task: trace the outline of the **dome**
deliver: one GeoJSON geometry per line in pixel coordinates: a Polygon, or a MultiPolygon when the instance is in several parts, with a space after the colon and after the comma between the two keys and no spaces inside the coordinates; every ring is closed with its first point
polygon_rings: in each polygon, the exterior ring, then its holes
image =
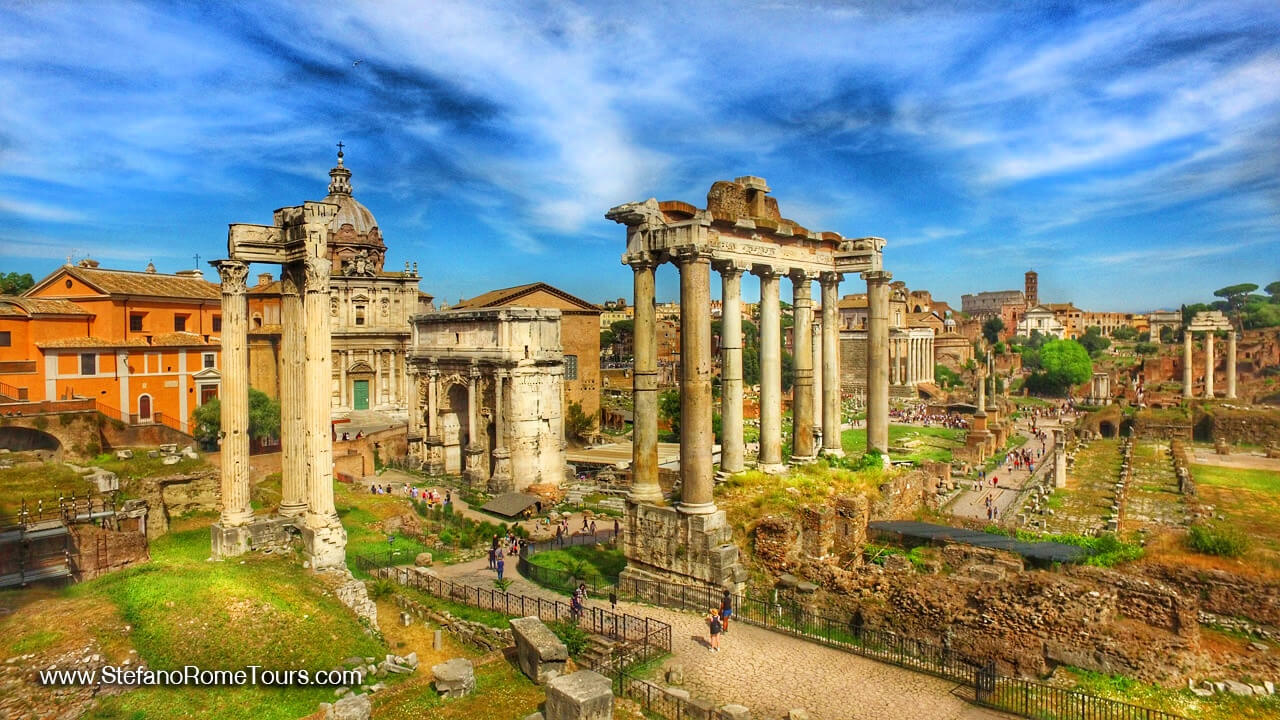
{"type": "Polygon", "coordinates": [[[343,164],[343,154],[340,148],[338,155],[338,165],[330,170],[331,181],[324,202],[338,205],[338,210],[329,226],[330,232],[328,243],[334,274],[351,275],[371,275],[382,271],[386,248],[381,237],[376,220],[371,212],[352,196],[351,173],[343,164]]]}

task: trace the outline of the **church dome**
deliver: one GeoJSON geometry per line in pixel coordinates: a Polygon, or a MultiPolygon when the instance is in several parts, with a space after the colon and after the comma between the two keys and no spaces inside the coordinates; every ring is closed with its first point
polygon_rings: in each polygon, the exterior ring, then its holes
{"type": "Polygon", "coordinates": [[[372,275],[382,270],[386,249],[374,216],[365,206],[353,197],[350,181],[351,171],[344,166],[344,153],[339,149],[337,166],[331,169],[329,191],[323,202],[338,205],[338,211],[330,224],[329,249],[334,275],[372,275]]]}

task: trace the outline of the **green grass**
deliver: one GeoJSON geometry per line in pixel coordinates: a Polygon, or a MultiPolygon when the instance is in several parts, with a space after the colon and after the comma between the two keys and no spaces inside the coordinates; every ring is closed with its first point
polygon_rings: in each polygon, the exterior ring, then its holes
{"type": "Polygon", "coordinates": [[[9,644],[7,653],[11,656],[32,653],[38,653],[53,645],[63,638],[63,634],[60,630],[43,629],[24,636],[9,644]]]}
{"type": "MultiPolygon", "coordinates": [[[[906,441],[917,440],[921,443],[907,455],[895,459],[904,459],[919,463],[926,460],[942,462],[950,462],[952,458],[952,451],[964,444],[965,430],[936,427],[926,427],[898,424],[891,424],[889,428],[889,444],[891,448],[901,448],[906,441]]],[[[842,445],[847,455],[858,456],[866,452],[866,428],[859,428],[842,431],[842,445]]]]}
{"type": "Polygon", "coordinates": [[[1280,494],[1280,472],[1258,469],[1241,469],[1199,464],[1195,464],[1191,466],[1195,483],[1230,488],[1241,488],[1256,492],[1271,494],[1280,494]]]}
{"type": "Polygon", "coordinates": [[[397,587],[397,592],[413,599],[437,611],[446,611],[458,618],[469,621],[480,623],[493,628],[510,628],[509,617],[499,612],[475,607],[468,605],[447,600],[425,592],[406,586],[397,587]]]}
{"type": "Polygon", "coordinates": [[[1280,695],[1262,698],[1237,696],[1227,693],[1220,693],[1208,698],[1199,698],[1186,689],[1173,689],[1145,683],[1122,676],[1103,674],[1072,667],[1065,671],[1075,682],[1074,690],[1093,695],[1202,720],[1258,720],[1280,716],[1280,695]]]}
{"type": "Polygon", "coordinates": [[[533,683],[511,663],[498,661],[479,666],[475,670],[476,688],[474,694],[458,699],[445,699],[433,691],[418,692],[409,698],[394,692],[374,694],[374,716],[380,720],[417,720],[422,717],[437,720],[516,720],[536,711],[545,696],[545,690],[533,683]]]}
{"type": "Polygon", "coordinates": [[[147,449],[135,449],[133,458],[125,460],[118,460],[114,453],[103,453],[92,459],[91,464],[117,474],[122,481],[131,478],[160,477],[192,472],[210,467],[203,457],[193,460],[184,458],[174,465],[163,465],[163,457],[151,458],[147,456],[147,449]]]}
{"type": "MultiPolygon", "coordinates": [[[[383,644],[364,633],[358,619],[291,556],[249,554],[242,561],[208,562],[209,536],[207,528],[166,535],[151,544],[152,561],[66,589],[66,597],[100,599],[116,606],[122,619],[133,627],[131,643],[150,668],[167,669],[192,664],[204,669],[240,669],[253,664],[268,668],[321,670],[336,667],[348,656],[376,656],[386,653],[383,644]]],[[[296,718],[313,712],[319,702],[333,699],[332,688],[267,688],[238,686],[209,688],[181,687],[147,688],[104,699],[88,718],[217,718],[241,716],[251,707],[255,718],[296,718]]]]}
{"type": "Polygon", "coordinates": [[[62,464],[46,463],[39,466],[9,468],[0,471],[0,516],[18,513],[25,498],[29,510],[34,510],[41,499],[46,503],[55,502],[61,495],[82,497],[96,492],[94,486],[71,469],[62,464]]]}
{"type": "Polygon", "coordinates": [[[626,560],[621,551],[598,546],[576,546],[563,549],[540,552],[529,559],[531,564],[572,574],[580,580],[589,584],[598,585],[611,584],[626,565],[626,560]]]}

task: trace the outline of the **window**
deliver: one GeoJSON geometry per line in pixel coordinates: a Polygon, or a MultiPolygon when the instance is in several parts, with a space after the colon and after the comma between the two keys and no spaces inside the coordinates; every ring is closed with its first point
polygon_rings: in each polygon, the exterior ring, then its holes
{"type": "Polygon", "coordinates": [[[131,332],[143,332],[143,322],[144,314],[138,313],[132,313],[129,317],[129,328],[131,332]]]}
{"type": "Polygon", "coordinates": [[[90,353],[85,353],[80,355],[81,375],[86,376],[96,375],[97,369],[96,354],[90,353]]]}
{"type": "Polygon", "coordinates": [[[365,324],[365,306],[361,305],[355,306],[355,325],[362,326],[365,324]]]}
{"type": "Polygon", "coordinates": [[[578,380],[578,357],[575,355],[564,355],[565,365],[565,370],[564,374],[565,380],[578,380]]]}
{"type": "Polygon", "coordinates": [[[215,315],[212,319],[212,332],[221,332],[222,320],[221,315],[215,315]]]}
{"type": "Polygon", "coordinates": [[[186,327],[187,315],[174,315],[174,332],[186,332],[186,327]]]}
{"type": "Polygon", "coordinates": [[[202,358],[203,362],[203,369],[215,368],[215,353],[209,352],[204,353],[202,358]]]}
{"type": "Polygon", "coordinates": [[[11,331],[4,331],[0,333],[0,347],[7,347],[11,346],[11,331]]]}

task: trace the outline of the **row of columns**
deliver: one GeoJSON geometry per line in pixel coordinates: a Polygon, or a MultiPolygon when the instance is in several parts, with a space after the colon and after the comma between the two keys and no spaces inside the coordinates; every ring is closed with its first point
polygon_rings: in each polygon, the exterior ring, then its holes
{"type": "Polygon", "coordinates": [[[899,337],[891,340],[890,364],[890,383],[894,385],[914,385],[924,382],[933,382],[933,354],[932,339],[927,337],[899,337]]]}
{"type": "MultiPolygon", "coordinates": [[[[1193,398],[1193,331],[1188,328],[1183,331],[1183,385],[1182,394],[1184,398],[1193,398]]],[[[1210,399],[1214,398],[1214,374],[1216,362],[1215,351],[1215,333],[1211,331],[1204,331],[1205,355],[1205,384],[1204,397],[1210,399]]],[[[1227,390],[1226,399],[1236,399],[1236,332],[1233,327],[1228,333],[1228,343],[1226,369],[1227,390]]]]}
{"type": "Polygon", "coordinates": [[[353,399],[350,393],[348,369],[351,365],[353,352],[365,355],[365,359],[374,370],[375,376],[369,399],[371,407],[380,404],[398,405],[402,401],[403,391],[401,384],[404,379],[403,373],[397,374],[397,367],[404,367],[405,355],[403,351],[395,349],[370,349],[359,351],[345,349],[339,351],[339,407],[351,407],[353,399]],[[383,382],[383,364],[387,366],[387,381],[383,382]]]}
{"type": "MultiPolygon", "coordinates": [[[[505,426],[508,421],[504,404],[505,386],[512,375],[507,368],[497,368],[494,372],[494,421],[495,443],[494,455],[496,462],[492,473],[499,478],[509,476],[509,466],[504,463],[511,456],[505,444],[505,426]]],[[[443,438],[439,414],[440,400],[443,390],[440,386],[440,369],[433,363],[427,367],[427,411],[425,415],[426,424],[423,435],[427,445],[440,444],[443,438]]],[[[467,429],[468,447],[473,450],[484,449],[478,442],[480,431],[480,400],[479,381],[482,375],[479,365],[474,363],[469,367],[467,388],[468,398],[467,429]]],[[[410,382],[413,389],[409,398],[411,431],[416,433],[423,416],[416,372],[410,368],[410,382]]]]}
{"type": "MultiPolygon", "coordinates": [[[[333,498],[330,414],[330,333],[305,331],[305,318],[328,316],[329,259],[309,256],[302,261],[284,265],[282,275],[282,367],[281,390],[282,498],[279,513],[289,518],[304,515],[307,526],[317,528],[339,525],[333,498]]],[[[220,481],[222,494],[221,525],[226,528],[247,525],[254,515],[249,502],[248,364],[247,345],[247,263],[225,259],[216,263],[220,275],[222,298],[221,459],[220,481]]]]}
{"type": "MultiPolygon", "coordinates": [[[[816,436],[820,428],[823,453],[841,455],[838,302],[840,273],[813,273],[797,270],[788,273],[793,285],[795,372],[793,403],[793,459],[810,460],[818,455],[816,436]],[[813,320],[811,281],[821,282],[822,320],[813,320]],[[814,373],[820,363],[820,380],[814,373]]],[[[714,512],[713,490],[711,375],[710,254],[691,248],[673,258],[680,272],[681,354],[681,512],[696,514],[714,512]]],[[[630,262],[634,276],[634,359],[633,481],[631,499],[638,502],[657,502],[663,499],[657,476],[657,400],[655,262],[645,259],[630,262]]],[[[782,470],[782,379],[779,280],[784,271],[768,266],[755,266],[751,271],[760,281],[760,446],[757,465],[768,472],[782,470]]],[[[722,435],[721,470],[732,473],[745,469],[742,412],[743,392],[741,318],[741,277],[748,269],[732,261],[721,261],[714,267],[721,275],[723,306],[721,348],[722,435]]],[[[868,447],[888,451],[888,368],[885,359],[887,351],[888,287],[891,273],[873,270],[862,275],[868,284],[870,312],[868,348],[868,447]]]]}

